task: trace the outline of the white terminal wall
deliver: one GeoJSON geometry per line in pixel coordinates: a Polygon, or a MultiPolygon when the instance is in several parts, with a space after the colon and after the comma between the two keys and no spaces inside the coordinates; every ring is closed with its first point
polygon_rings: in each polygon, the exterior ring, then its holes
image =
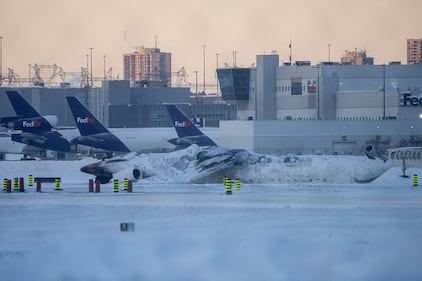
{"type": "Polygon", "coordinates": [[[410,146],[415,141],[419,141],[421,131],[422,133],[422,122],[418,120],[414,121],[400,120],[368,120],[362,121],[340,120],[312,120],[308,121],[300,120],[281,121],[275,120],[260,121],[255,120],[253,121],[220,121],[220,140],[219,144],[228,148],[243,148],[262,153],[299,153],[348,154],[363,154],[365,145],[369,143],[374,144],[381,144],[386,147],[394,147],[406,145],[410,146]]]}

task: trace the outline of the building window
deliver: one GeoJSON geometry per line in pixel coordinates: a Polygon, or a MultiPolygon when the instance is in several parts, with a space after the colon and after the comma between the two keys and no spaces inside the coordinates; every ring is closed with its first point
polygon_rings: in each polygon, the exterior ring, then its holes
{"type": "Polygon", "coordinates": [[[308,90],[306,91],[309,93],[316,93],[316,80],[311,80],[313,81],[308,80],[307,83],[308,90]]]}
{"type": "Polygon", "coordinates": [[[300,78],[291,78],[291,95],[302,95],[302,79],[300,78]]]}

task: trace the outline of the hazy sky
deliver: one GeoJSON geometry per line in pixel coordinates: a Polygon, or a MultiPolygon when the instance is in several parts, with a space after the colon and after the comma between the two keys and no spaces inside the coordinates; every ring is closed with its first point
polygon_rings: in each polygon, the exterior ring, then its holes
{"type": "Polygon", "coordinates": [[[206,45],[206,71],[207,83],[213,83],[217,52],[219,55],[219,65],[232,64],[233,53],[235,49],[238,66],[248,66],[255,62],[257,54],[270,53],[275,49],[280,56],[280,63],[288,61],[289,53],[288,43],[291,39],[293,60],[311,60],[313,64],[328,59],[328,44],[331,44],[331,60],[339,60],[346,50],[365,49],[368,56],[374,57],[376,65],[397,60],[406,63],[406,38],[422,38],[422,0],[259,0],[116,0],[12,0],[0,0],[0,35],[3,39],[3,74],[10,66],[22,77],[28,77],[28,64],[56,64],[68,71],[80,71],[81,66],[86,66],[86,56],[93,47],[93,67],[95,76],[103,76],[103,56],[107,56],[106,62],[108,67],[112,66],[114,77],[118,74],[123,78],[122,65],[123,53],[133,51],[136,46],[154,47],[156,35],[159,49],[172,53],[172,70],[176,71],[184,66],[190,76],[189,80],[194,83],[195,77],[193,71],[198,70],[198,79],[202,84],[203,66],[203,45],[206,45]]]}

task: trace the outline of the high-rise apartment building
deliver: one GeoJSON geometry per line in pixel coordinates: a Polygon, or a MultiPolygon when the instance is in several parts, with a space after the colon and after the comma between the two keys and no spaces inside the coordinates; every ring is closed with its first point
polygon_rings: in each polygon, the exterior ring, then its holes
{"type": "Polygon", "coordinates": [[[350,51],[346,50],[344,55],[341,59],[341,63],[343,64],[362,65],[373,65],[374,61],[373,57],[367,57],[366,52],[365,50],[356,51],[358,50],[350,51]]]}
{"type": "Polygon", "coordinates": [[[171,53],[161,52],[159,48],[147,48],[141,47],[132,53],[124,54],[124,80],[147,81],[161,81],[165,83],[165,85],[170,86],[171,82],[171,53]]]}
{"type": "Polygon", "coordinates": [[[407,64],[421,64],[422,62],[422,38],[420,39],[407,39],[407,64]]]}

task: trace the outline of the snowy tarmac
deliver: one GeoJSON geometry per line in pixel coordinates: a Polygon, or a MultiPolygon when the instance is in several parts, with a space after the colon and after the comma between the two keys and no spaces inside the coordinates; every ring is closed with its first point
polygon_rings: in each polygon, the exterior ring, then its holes
{"type": "MultiPolygon", "coordinates": [[[[400,177],[400,168],[393,168],[370,184],[292,184],[242,185],[239,191],[234,188],[232,195],[226,195],[224,184],[187,185],[165,184],[133,185],[133,193],[113,193],[113,184],[101,185],[101,193],[88,193],[88,180],[82,176],[78,181],[62,182],[63,191],[55,191],[52,183],[42,184],[43,193],[35,193],[35,187],[26,187],[26,192],[0,193],[0,279],[5,281],[24,280],[103,280],[355,280],[421,280],[422,273],[422,187],[412,187],[413,179],[400,177]],[[134,223],[134,232],[120,232],[120,223],[134,223]]],[[[422,175],[422,170],[415,169],[409,173],[422,175]]]]}

